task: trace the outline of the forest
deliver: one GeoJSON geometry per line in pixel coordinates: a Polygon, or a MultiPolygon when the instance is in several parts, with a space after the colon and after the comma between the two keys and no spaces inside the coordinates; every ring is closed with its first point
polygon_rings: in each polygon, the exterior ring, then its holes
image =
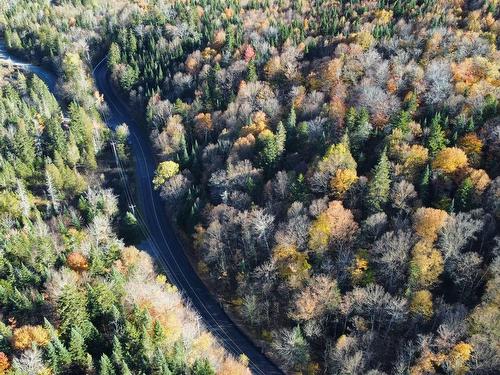
{"type": "MultiPolygon", "coordinates": [[[[74,88],[61,86],[61,92],[80,95],[67,97],[68,105],[61,106],[40,78],[16,68],[0,66],[0,352],[0,374],[13,375],[94,374],[100,375],[137,374],[171,375],[188,373],[193,375],[248,374],[246,358],[233,359],[199,321],[197,314],[187,306],[177,289],[158,271],[149,255],[133,246],[134,238],[123,240],[116,235],[117,230],[125,231],[128,236],[138,231],[135,217],[122,209],[118,198],[110,187],[109,171],[113,168],[109,140],[116,139],[118,152],[127,160],[126,126],[119,126],[113,135],[106,127],[91,96],[74,88]]],[[[63,65],[65,74],[85,74],[77,54],[63,65]],[[81,70],[71,71],[72,62],[81,70]]]]}
{"type": "MultiPolygon", "coordinates": [[[[2,233],[0,245],[1,351],[6,374],[99,373],[245,374],[245,359],[228,356],[206,331],[194,328],[193,315],[163,276],[156,275],[151,258],[114,235],[133,231],[133,215],[120,205],[105,181],[102,164],[112,135],[101,122],[107,108],[91,80],[93,66],[104,57],[113,84],[149,134],[159,162],[153,181],[178,229],[185,234],[198,274],[241,321],[250,334],[286,374],[410,374],[496,374],[500,365],[500,54],[500,3],[495,0],[240,0],[149,0],[127,1],[84,0],[4,1],[0,6],[0,28],[8,50],[58,72],[58,96],[64,111],[39,79],[16,72],[3,72],[0,105],[0,212],[2,233]],[[40,367],[30,373],[26,362],[40,367]]],[[[128,158],[127,130],[125,125],[117,133],[123,158],[128,158]]]]}

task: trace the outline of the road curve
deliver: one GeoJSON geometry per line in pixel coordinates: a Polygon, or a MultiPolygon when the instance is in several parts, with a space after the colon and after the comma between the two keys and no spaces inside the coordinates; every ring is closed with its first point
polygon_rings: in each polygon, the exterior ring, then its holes
{"type": "MultiPolygon", "coordinates": [[[[155,157],[146,131],[134,120],[128,107],[115,92],[110,82],[105,62],[101,61],[94,70],[94,79],[100,93],[104,95],[104,99],[108,106],[110,115],[106,120],[107,125],[112,128],[121,123],[126,123],[129,127],[132,152],[136,166],[137,193],[136,197],[141,216],[150,245],[150,253],[162,267],[172,283],[176,286],[191,306],[199,315],[203,323],[210,332],[215,335],[221,344],[233,355],[245,354],[249,359],[250,368],[254,374],[266,375],[283,374],[281,370],[264,355],[228,316],[197,275],[188,259],[167,215],[158,192],[152,189],[152,180],[156,165],[155,157]]],[[[38,75],[44,80],[49,88],[53,91],[56,78],[54,74],[38,66],[23,62],[7,53],[3,44],[0,41],[0,60],[9,60],[13,65],[17,65],[38,75]]]]}

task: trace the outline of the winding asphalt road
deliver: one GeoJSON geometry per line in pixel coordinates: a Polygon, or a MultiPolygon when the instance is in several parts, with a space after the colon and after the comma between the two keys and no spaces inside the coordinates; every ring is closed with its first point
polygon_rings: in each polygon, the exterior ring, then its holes
{"type": "MultiPolygon", "coordinates": [[[[188,259],[167,215],[158,192],[153,190],[152,183],[156,162],[149,138],[144,129],[134,119],[129,108],[114,91],[108,75],[105,60],[102,60],[93,71],[98,91],[104,95],[104,99],[108,106],[110,115],[106,120],[107,125],[113,129],[119,124],[126,123],[129,127],[132,152],[136,164],[137,192],[135,199],[140,210],[138,214],[143,224],[150,246],[149,251],[166,273],[171,283],[177,286],[184,297],[199,315],[203,323],[207,328],[229,352],[235,355],[245,354],[250,360],[250,368],[254,374],[272,375],[282,373],[252,342],[236,325],[225,312],[197,275],[188,259]]],[[[0,40],[0,60],[9,60],[13,65],[17,65],[36,74],[46,83],[50,90],[54,92],[56,76],[52,73],[38,66],[23,62],[10,55],[6,50],[4,44],[0,40]]]]}

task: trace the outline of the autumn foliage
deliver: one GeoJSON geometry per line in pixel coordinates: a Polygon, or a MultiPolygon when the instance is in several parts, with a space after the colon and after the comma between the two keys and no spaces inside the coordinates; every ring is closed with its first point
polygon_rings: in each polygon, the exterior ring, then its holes
{"type": "Polygon", "coordinates": [[[4,352],[0,352],[0,375],[5,375],[10,367],[10,363],[9,359],[5,353],[4,352]]]}
{"type": "MultiPolygon", "coordinates": [[[[52,322],[59,340],[41,348],[13,349],[11,339],[2,347],[12,367],[50,357],[54,373],[77,373],[62,363],[68,348],[80,373],[169,373],[237,374],[247,372],[246,362],[226,356],[213,337],[197,325],[195,312],[184,309],[180,296],[164,277],[156,277],[154,263],[128,239],[131,213],[115,212],[123,206],[123,196],[111,211],[113,199],[91,193],[97,180],[112,183],[120,197],[123,192],[114,182],[114,162],[97,169],[99,157],[108,155],[111,138],[127,173],[133,165],[129,141],[143,124],[160,162],[152,180],[175,224],[188,240],[195,232],[193,258],[216,295],[231,303],[232,311],[285,373],[318,374],[494,374],[498,372],[498,233],[500,213],[500,144],[498,137],[500,86],[498,39],[500,11],[499,1],[307,1],[167,1],[105,2],[21,0],[7,3],[0,25],[7,50],[54,67],[60,74],[56,90],[71,107],[67,112],[36,79],[10,73],[3,79],[0,94],[0,236],[1,314],[16,317],[19,325],[42,324],[42,315],[52,322]],[[103,131],[106,99],[95,89],[91,72],[104,54],[109,76],[129,111],[123,118],[138,118],[135,126],[120,125],[114,132],[103,131]],[[112,234],[115,226],[125,235],[126,247],[112,234]],[[54,228],[61,229],[64,239],[60,242],[54,228]],[[69,123],[59,115],[68,112],[69,123]]],[[[13,323],[0,331],[10,338],[13,323]]]]}
{"type": "Polygon", "coordinates": [[[437,239],[440,229],[445,225],[448,215],[445,211],[437,209],[431,208],[419,208],[414,215],[414,225],[415,231],[423,240],[431,242],[431,243],[437,239]]]}
{"type": "Polygon", "coordinates": [[[454,148],[446,148],[439,152],[433,162],[432,165],[434,169],[441,171],[445,173],[453,173],[458,169],[466,166],[468,161],[467,156],[465,152],[458,148],[452,147],[454,148]]]}
{"type": "Polygon", "coordinates": [[[341,247],[348,244],[350,240],[354,237],[358,229],[358,225],[355,221],[353,215],[349,210],[344,208],[341,201],[332,201],[329,204],[327,209],[322,213],[318,217],[312,225],[309,232],[309,248],[315,251],[322,252],[327,251],[330,245],[335,245],[341,247]]]}
{"type": "Polygon", "coordinates": [[[49,343],[50,339],[48,331],[41,326],[36,326],[26,325],[19,328],[14,329],[12,339],[12,344],[15,349],[20,350],[24,350],[32,347],[32,345],[45,346],[49,343]]]}
{"type": "Polygon", "coordinates": [[[68,255],[67,260],[68,267],[76,271],[83,272],[81,271],[86,271],[88,268],[88,262],[85,256],[82,254],[78,252],[73,252],[68,255]]]}

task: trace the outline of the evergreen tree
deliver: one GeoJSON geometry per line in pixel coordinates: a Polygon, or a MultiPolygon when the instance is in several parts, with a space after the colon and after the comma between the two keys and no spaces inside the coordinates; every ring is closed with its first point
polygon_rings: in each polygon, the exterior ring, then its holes
{"type": "Polygon", "coordinates": [[[446,147],[447,142],[445,133],[442,129],[441,122],[441,116],[438,112],[433,118],[431,124],[429,134],[427,140],[427,146],[432,156],[436,155],[440,150],[446,147]]]}
{"type": "Polygon", "coordinates": [[[346,117],[347,133],[349,137],[350,141],[350,147],[351,151],[356,158],[359,158],[361,150],[363,146],[370,136],[372,128],[371,124],[369,122],[369,116],[368,111],[364,108],[357,113],[352,107],[348,113],[346,117]]]}
{"type": "Polygon", "coordinates": [[[233,52],[235,43],[235,27],[229,27],[227,30],[226,34],[225,47],[226,51],[230,54],[233,52]]]}
{"type": "Polygon", "coordinates": [[[217,76],[221,69],[220,65],[217,62],[214,67],[211,68],[208,74],[208,81],[209,95],[210,101],[215,109],[221,108],[223,101],[222,92],[217,76]]]}
{"type": "Polygon", "coordinates": [[[47,362],[50,366],[53,372],[55,373],[59,373],[61,372],[61,368],[59,363],[58,354],[52,342],[50,342],[47,346],[45,350],[46,354],[47,362]]]}
{"type": "Polygon", "coordinates": [[[80,153],[74,136],[72,132],[71,131],[69,135],[67,160],[70,167],[75,168],[80,158],[80,153]]]}
{"type": "Polygon", "coordinates": [[[99,375],[115,375],[116,373],[112,364],[109,358],[106,354],[103,354],[100,359],[99,366],[99,375]]]}
{"type": "Polygon", "coordinates": [[[269,171],[275,167],[277,161],[280,154],[280,147],[277,138],[271,131],[267,130],[260,133],[257,142],[257,146],[259,150],[259,165],[263,167],[265,170],[269,171]]]}
{"type": "Polygon", "coordinates": [[[455,203],[457,210],[462,211],[469,211],[471,208],[471,203],[472,197],[474,190],[474,186],[472,180],[468,177],[463,180],[458,189],[455,196],[455,203]]]}
{"type": "Polygon", "coordinates": [[[285,151],[285,147],[286,139],[287,135],[286,130],[282,122],[281,121],[278,123],[276,136],[277,150],[280,155],[285,151]]]}
{"type": "Polygon", "coordinates": [[[412,119],[410,113],[407,111],[402,110],[396,117],[393,123],[393,127],[397,129],[399,129],[405,134],[409,132],[410,130],[409,125],[412,119]]]}
{"type": "Polygon", "coordinates": [[[192,374],[195,375],[215,375],[216,373],[212,366],[210,364],[207,359],[197,359],[194,363],[191,369],[192,374]]]}
{"type": "Polygon", "coordinates": [[[60,324],[59,329],[63,336],[69,336],[72,330],[79,329],[79,335],[80,333],[85,337],[89,337],[92,329],[92,325],[89,320],[87,309],[87,298],[85,293],[78,290],[75,285],[67,285],[63,290],[58,300],[57,308],[60,318],[60,324]]]}
{"type": "Polygon", "coordinates": [[[366,201],[368,210],[373,213],[383,211],[384,207],[388,200],[390,189],[390,176],[389,163],[386,150],[384,149],[378,163],[373,170],[372,178],[368,184],[368,189],[366,201]]]}
{"type": "Polygon", "coordinates": [[[108,66],[111,71],[114,67],[120,63],[120,49],[118,45],[114,42],[112,43],[111,43],[108,55],[108,66]]]}
{"type": "Polygon", "coordinates": [[[34,163],[36,155],[34,138],[30,136],[26,128],[24,121],[19,121],[17,130],[13,140],[14,152],[18,158],[24,162],[28,167],[32,167],[34,163]]]}
{"type": "Polygon", "coordinates": [[[179,341],[174,344],[173,350],[171,354],[167,359],[168,365],[171,371],[175,374],[183,374],[186,370],[186,355],[184,345],[179,341]]]}
{"type": "Polygon", "coordinates": [[[10,48],[14,50],[22,50],[23,46],[21,39],[16,31],[13,31],[8,29],[5,31],[5,35],[6,45],[10,48]]]}
{"type": "Polygon", "coordinates": [[[117,336],[114,336],[113,339],[112,358],[113,362],[116,366],[120,367],[122,363],[124,360],[123,351],[121,343],[117,336]]]}
{"type": "Polygon", "coordinates": [[[210,90],[210,88],[207,80],[206,80],[202,83],[201,87],[202,95],[202,100],[203,108],[205,112],[211,112],[213,108],[210,90]]]}
{"type": "Polygon", "coordinates": [[[85,341],[83,337],[77,329],[73,328],[72,327],[71,332],[69,346],[69,351],[73,365],[75,365],[83,371],[92,367],[92,357],[86,352],[86,348],[85,341]]]}
{"type": "Polygon", "coordinates": [[[296,126],[296,114],[294,106],[292,104],[289,115],[286,122],[286,128],[288,131],[292,131],[296,126]]]}
{"type": "Polygon", "coordinates": [[[258,79],[258,77],[254,59],[253,59],[249,61],[247,67],[246,80],[249,82],[256,82],[258,79]]]}
{"type": "Polygon", "coordinates": [[[29,95],[37,111],[43,118],[58,117],[61,110],[55,98],[49,90],[45,83],[41,80],[38,76],[34,75],[29,82],[29,95]]]}
{"type": "Polygon", "coordinates": [[[358,118],[356,109],[354,107],[350,107],[346,114],[345,119],[345,126],[348,130],[352,132],[356,127],[356,123],[357,119],[358,118]]]}
{"type": "Polygon", "coordinates": [[[172,373],[169,368],[168,364],[164,355],[162,351],[158,348],[154,351],[152,358],[151,359],[151,363],[152,375],[171,375],[172,373]]]}
{"type": "Polygon", "coordinates": [[[152,340],[152,344],[158,347],[159,347],[165,338],[165,334],[163,329],[159,321],[155,320],[153,324],[153,331],[151,339],[152,340]]]}
{"type": "Polygon", "coordinates": [[[182,134],[181,139],[180,145],[180,149],[178,153],[179,161],[181,165],[182,166],[186,166],[186,165],[189,161],[189,156],[188,154],[186,140],[184,134],[182,134]]]}
{"type": "Polygon", "coordinates": [[[50,119],[46,124],[44,131],[43,138],[44,142],[43,147],[47,152],[48,156],[54,156],[55,152],[61,152],[66,155],[66,138],[63,130],[59,122],[54,119],[50,119]]]}
{"type": "Polygon", "coordinates": [[[428,204],[429,196],[430,181],[431,173],[431,169],[429,164],[427,164],[426,167],[423,172],[422,175],[419,185],[419,189],[420,199],[421,199],[423,204],[426,205],[428,204]]]}
{"type": "Polygon", "coordinates": [[[307,186],[305,180],[305,178],[303,174],[299,174],[296,178],[291,187],[291,193],[293,201],[305,202],[307,197],[307,186]]]}
{"type": "Polygon", "coordinates": [[[120,367],[121,369],[121,375],[132,375],[132,373],[129,368],[128,364],[124,361],[123,360],[120,367]]]}

